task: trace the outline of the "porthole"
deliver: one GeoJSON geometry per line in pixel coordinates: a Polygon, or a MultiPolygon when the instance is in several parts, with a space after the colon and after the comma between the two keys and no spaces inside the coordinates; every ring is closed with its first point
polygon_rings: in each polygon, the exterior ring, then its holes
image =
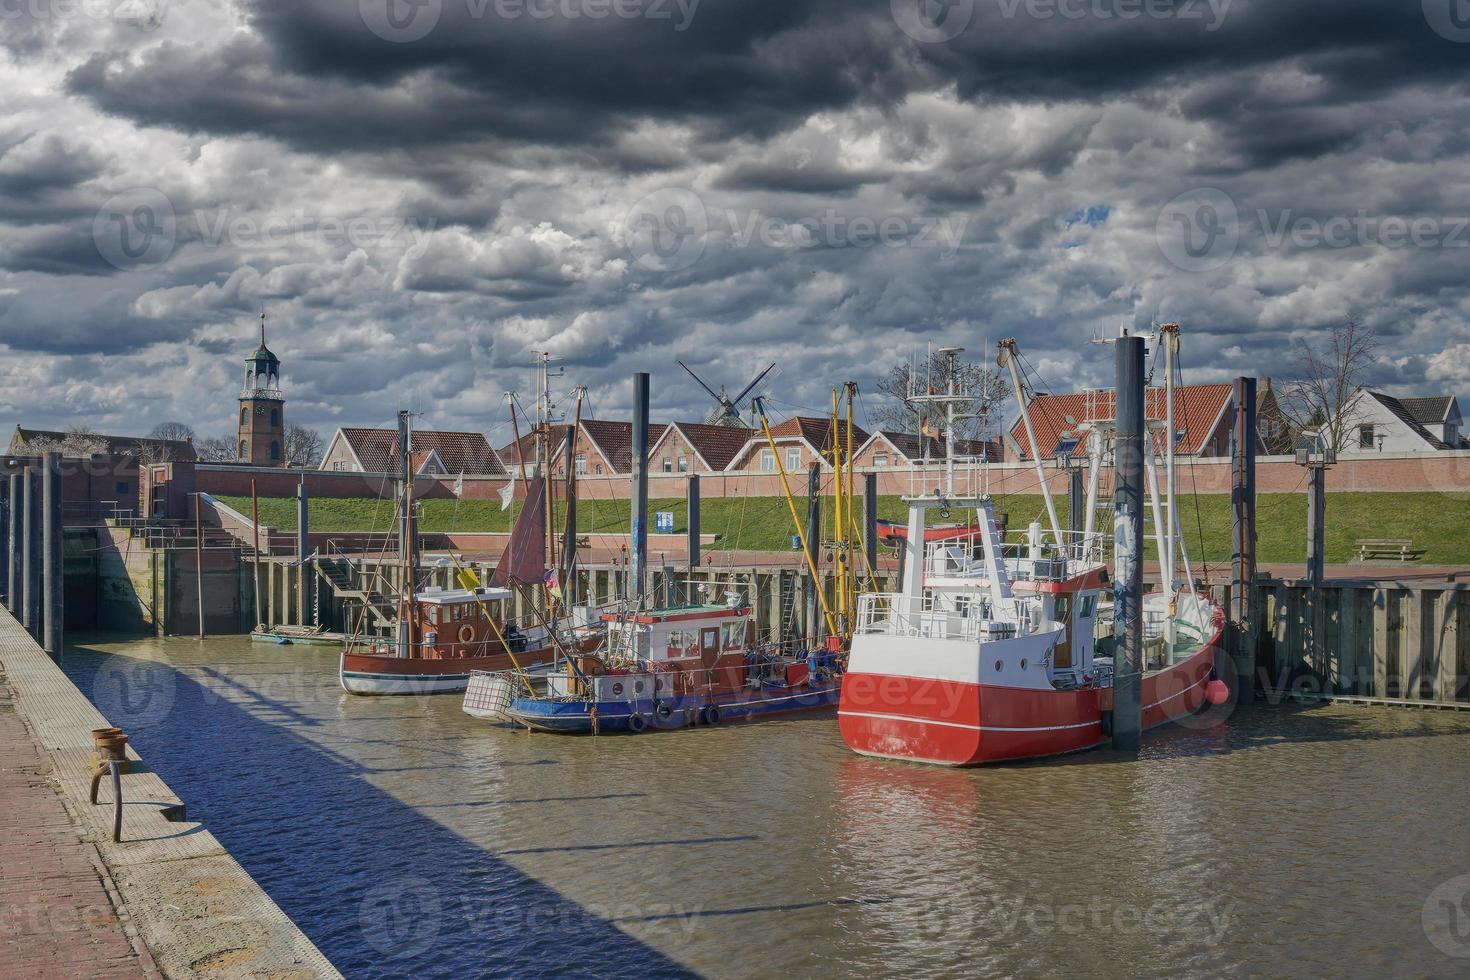
{"type": "Polygon", "coordinates": [[[1020,662],[1020,669],[1024,671],[1028,668],[1029,661],[1024,657],[1020,662]]]}
{"type": "Polygon", "coordinates": [[[635,682],[635,693],[639,694],[643,693],[644,686],[642,680],[635,682]]]}
{"type": "Polygon", "coordinates": [[[623,692],[623,685],[620,683],[614,683],[612,687],[612,693],[616,696],[620,696],[623,692]]]}
{"type": "Polygon", "coordinates": [[[995,672],[999,673],[1003,671],[1003,661],[998,659],[995,663],[995,672]]]}

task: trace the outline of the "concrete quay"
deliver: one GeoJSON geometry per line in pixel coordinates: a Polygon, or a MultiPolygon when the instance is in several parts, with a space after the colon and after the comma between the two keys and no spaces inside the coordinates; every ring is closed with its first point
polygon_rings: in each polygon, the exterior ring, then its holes
{"type": "Polygon", "coordinates": [[[192,977],[302,980],[341,975],[206,828],[197,823],[171,820],[182,802],[130,747],[133,771],[122,777],[124,801],[121,843],[113,842],[112,785],[104,779],[97,806],[89,802],[93,729],[108,727],[108,722],[9,614],[0,608],[0,823],[0,976],[57,977],[192,977]]]}

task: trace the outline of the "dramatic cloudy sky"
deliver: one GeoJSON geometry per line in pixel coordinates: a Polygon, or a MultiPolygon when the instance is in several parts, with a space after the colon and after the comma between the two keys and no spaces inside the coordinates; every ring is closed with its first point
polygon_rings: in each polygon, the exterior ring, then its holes
{"type": "Polygon", "coordinates": [[[530,388],[529,350],[553,349],[606,417],[626,412],[629,372],[652,370],[658,417],[702,416],[706,400],[673,364],[681,357],[714,381],[737,385],[770,360],[782,366],[772,392],[779,413],[824,405],[830,385],[851,377],[869,385],[884,366],[931,342],[977,347],[1014,334],[1054,390],[1107,380],[1106,352],[1086,343],[1095,333],[1175,319],[1186,326],[1185,370],[1194,381],[1290,370],[1292,344],[1356,315],[1387,340],[1373,381],[1396,392],[1464,391],[1470,383],[1470,140],[1470,3],[1459,0],[459,0],[0,0],[0,421],[140,432],[165,419],[184,419],[205,435],[228,430],[239,373],[262,307],[286,369],[289,417],[317,426],[386,423],[399,404],[422,410],[428,425],[506,433],[502,392],[530,388]]]}

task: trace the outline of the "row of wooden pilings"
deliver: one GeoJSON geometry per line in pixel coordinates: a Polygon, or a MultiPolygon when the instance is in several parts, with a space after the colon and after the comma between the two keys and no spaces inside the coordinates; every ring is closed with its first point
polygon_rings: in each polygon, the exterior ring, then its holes
{"type": "Polygon", "coordinates": [[[0,592],[4,592],[5,606],[54,659],[60,660],[63,648],[63,529],[60,454],[50,452],[41,457],[7,459],[5,479],[0,479],[0,575],[0,592]]]}

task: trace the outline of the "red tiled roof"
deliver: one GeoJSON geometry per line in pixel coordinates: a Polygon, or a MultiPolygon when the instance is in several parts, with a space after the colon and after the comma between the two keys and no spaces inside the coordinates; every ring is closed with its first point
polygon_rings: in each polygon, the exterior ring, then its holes
{"type": "MultiPolygon", "coordinates": [[[[804,439],[820,452],[825,452],[831,449],[831,439],[834,429],[840,438],[845,440],[846,422],[841,422],[835,428],[830,418],[795,416],[784,421],[771,429],[771,434],[774,439],[790,438],[798,436],[804,439]]],[[[852,427],[852,445],[855,450],[868,440],[870,434],[855,424],[852,427]]]]}
{"type": "MultiPolygon", "coordinates": [[[[878,433],[908,460],[924,460],[927,441],[927,459],[942,460],[946,455],[946,445],[944,440],[935,436],[922,436],[917,434],[882,430],[878,433]]],[[[959,456],[985,459],[989,461],[999,461],[1001,457],[999,442],[993,441],[959,439],[956,446],[959,456]]]]}
{"type": "Polygon", "coordinates": [[[679,422],[672,424],[704,460],[710,469],[716,471],[725,469],[744,448],[755,434],[752,430],[741,427],[679,422]]]}
{"type": "MultiPolygon", "coordinates": [[[[583,419],[581,425],[588,438],[605,456],[615,473],[632,473],[632,421],[583,419]]],[[[650,423],[648,429],[648,444],[651,448],[662,435],[667,426],[663,424],[650,423]]]]}
{"type": "MultiPolygon", "coordinates": [[[[1035,431],[1038,452],[1044,460],[1053,457],[1064,433],[1074,432],[1081,423],[1088,421],[1110,420],[1114,419],[1114,397],[1111,389],[1096,392],[1036,396],[1027,408],[1035,431]]],[[[1214,433],[1216,424],[1232,396],[1233,386],[1228,383],[1180,386],[1175,389],[1175,425],[1183,432],[1176,446],[1176,454],[1199,454],[1214,433]]],[[[1148,420],[1163,420],[1165,413],[1165,392],[1161,387],[1146,390],[1145,413],[1148,420]]],[[[1022,420],[1018,418],[1011,431],[1011,436],[1020,450],[1022,459],[1030,459],[1030,447],[1022,420]]],[[[1080,439],[1073,454],[1080,455],[1086,452],[1086,439],[1080,439]]]]}
{"type": "MultiPolygon", "coordinates": [[[[496,451],[503,464],[508,466],[517,464],[525,457],[533,457],[535,453],[535,434],[530,430],[521,435],[520,441],[510,443],[496,451]]],[[[562,447],[571,426],[570,425],[552,426],[553,437],[552,454],[555,458],[562,447]]]]}
{"type": "MultiPolygon", "coordinates": [[[[412,433],[413,461],[416,466],[420,465],[419,456],[433,450],[450,474],[502,475],[507,471],[482,433],[419,430],[412,433]]],[[[398,434],[395,429],[344,428],[340,431],[367,472],[394,472],[399,464],[398,434]]]]}

